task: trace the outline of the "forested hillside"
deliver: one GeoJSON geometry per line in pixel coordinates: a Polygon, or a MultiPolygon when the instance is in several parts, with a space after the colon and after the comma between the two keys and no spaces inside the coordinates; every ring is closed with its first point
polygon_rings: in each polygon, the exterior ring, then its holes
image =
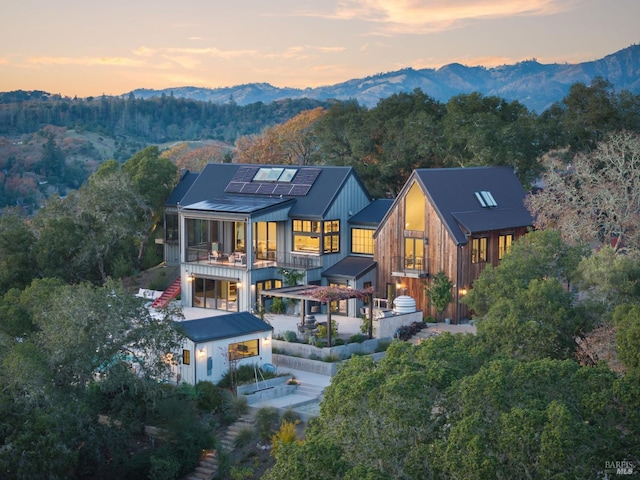
{"type": "Polygon", "coordinates": [[[220,105],[165,96],[148,100],[112,97],[69,99],[38,92],[12,92],[0,97],[0,152],[0,206],[23,205],[29,211],[36,209],[53,193],[64,195],[82,184],[101,162],[111,158],[122,162],[148,145],[158,145],[175,164],[194,170],[207,161],[350,165],[356,169],[374,196],[393,196],[414,168],[469,166],[476,165],[510,165],[525,185],[533,184],[540,171],[539,157],[550,150],[567,148],[570,153],[590,150],[607,132],[619,130],[640,131],[640,96],[625,91],[616,92],[606,80],[596,79],[589,85],[575,83],[565,98],[541,114],[534,113],[519,102],[474,93],[455,96],[444,104],[419,91],[394,94],[369,109],[354,102],[319,102],[311,100],[289,100],[267,104],[257,103],[241,107],[231,103],[220,105]],[[191,141],[188,150],[206,147],[196,162],[189,161],[183,148],[177,152],[175,142],[191,141]]]}

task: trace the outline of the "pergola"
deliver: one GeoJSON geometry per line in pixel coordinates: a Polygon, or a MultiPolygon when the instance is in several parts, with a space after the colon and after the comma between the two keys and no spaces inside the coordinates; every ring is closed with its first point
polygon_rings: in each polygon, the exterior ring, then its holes
{"type": "MultiPolygon", "coordinates": [[[[300,318],[301,316],[301,326],[304,326],[306,311],[306,301],[312,301],[327,304],[327,324],[328,346],[331,347],[331,318],[330,303],[337,300],[343,300],[353,298],[361,298],[368,297],[372,306],[373,289],[360,290],[349,288],[333,287],[314,285],[296,285],[260,291],[260,304],[263,305],[262,297],[275,297],[295,299],[301,301],[300,318]]],[[[373,309],[369,307],[369,338],[372,338],[372,333],[373,309]]]]}

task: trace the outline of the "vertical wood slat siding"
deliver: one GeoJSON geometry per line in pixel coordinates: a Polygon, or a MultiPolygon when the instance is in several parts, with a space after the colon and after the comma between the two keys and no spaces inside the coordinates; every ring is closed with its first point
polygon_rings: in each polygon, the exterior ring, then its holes
{"type": "MultiPolygon", "coordinates": [[[[470,313],[466,306],[460,303],[462,289],[470,289],[474,280],[478,278],[487,265],[498,266],[499,235],[513,232],[515,241],[526,233],[526,228],[522,227],[513,229],[487,232],[481,234],[488,237],[488,253],[487,263],[471,264],[471,236],[468,244],[459,246],[456,244],[430,202],[425,197],[426,207],[426,231],[425,262],[428,274],[427,278],[392,277],[391,272],[398,269],[393,264],[394,259],[403,256],[404,242],[404,233],[405,203],[404,198],[399,198],[374,241],[374,257],[377,262],[377,296],[386,297],[385,288],[387,283],[401,284],[398,295],[404,294],[406,288],[406,294],[416,299],[416,308],[423,311],[424,316],[438,319],[449,318],[456,323],[465,318],[469,318],[470,313]],[[434,308],[430,306],[425,293],[425,283],[442,270],[454,285],[452,301],[443,314],[438,316],[434,308]]],[[[404,189],[404,194],[410,189],[404,189]]]]}

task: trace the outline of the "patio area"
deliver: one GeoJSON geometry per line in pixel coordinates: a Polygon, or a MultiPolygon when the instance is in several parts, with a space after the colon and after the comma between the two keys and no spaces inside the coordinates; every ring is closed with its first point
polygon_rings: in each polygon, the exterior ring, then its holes
{"type": "MultiPolygon", "coordinates": [[[[273,334],[274,337],[280,336],[286,331],[291,331],[298,332],[298,327],[300,324],[300,315],[295,315],[275,314],[267,313],[264,317],[264,321],[272,325],[274,329],[273,334]]],[[[338,326],[338,335],[342,338],[347,338],[360,332],[361,318],[342,316],[334,313],[331,319],[336,322],[338,326]]],[[[223,311],[191,307],[184,307],[183,312],[185,320],[189,320],[225,314],[229,312],[223,311]]],[[[326,314],[314,314],[317,323],[327,322],[326,314]]]]}

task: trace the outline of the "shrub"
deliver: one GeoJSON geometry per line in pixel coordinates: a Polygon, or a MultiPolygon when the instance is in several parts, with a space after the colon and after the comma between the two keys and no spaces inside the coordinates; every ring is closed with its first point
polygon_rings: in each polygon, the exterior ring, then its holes
{"type": "Polygon", "coordinates": [[[325,356],[322,360],[325,362],[330,363],[334,363],[340,361],[340,359],[337,355],[333,354],[332,354],[325,356]]]}
{"type": "MultiPolygon", "coordinates": [[[[238,366],[234,371],[234,377],[237,385],[250,383],[255,381],[255,368],[257,368],[257,365],[245,365],[238,366]]],[[[228,370],[223,376],[221,380],[218,382],[218,386],[222,388],[231,388],[231,382],[230,373],[228,370]]]]}
{"type": "Polygon", "coordinates": [[[375,350],[375,352],[380,353],[378,352],[383,352],[387,350],[391,343],[390,341],[380,341],[377,346],[375,350]]]}
{"type": "Polygon", "coordinates": [[[255,419],[257,433],[261,441],[268,441],[278,427],[279,420],[279,414],[276,408],[272,407],[263,407],[256,412],[255,419]]]}
{"type": "Polygon", "coordinates": [[[232,397],[231,401],[225,411],[225,413],[232,417],[237,418],[244,414],[248,412],[248,402],[245,396],[238,396],[236,397],[232,397]]]}
{"type": "Polygon", "coordinates": [[[253,440],[255,436],[255,429],[251,426],[248,425],[243,427],[238,431],[237,435],[234,440],[234,448],[241,448],[250,444],[253,440]]]}
{"type": "Polygon", "coordinates": [[[271,313],[277,314],[281,314],[285,312],[286,308],[286,306],[283,300],[279,297],[275,297],[272,301],[270,309],[271,313]]]}
{"type": "Polygon", "coordinates": [[[301,420],[300,419],[299,415],[295,411],[290,408],[289,408],[283,413],[282,418],[282,422],[297,423],[301,420]]]}
{"type": "Polygon", "coordinates": [[[283,421],[279,429],[276,433],[272,435],[271,440],[273,450],[272,451],[272,455],[276,456],[277,449],[280,444],[292,443],[297,441],[297,432],[296,427],[297,421],[293,422],[283,421]]]}
{"type": "Polygon", "coordinates": [[[195,386],[197,402],[197,407],[201,410],[206,411],[210,411],[214,413],[221,413],[225,410],[232,399],[231,393],[207,381],[200,381],[195,386]]]}
{"type": "Polygon", "coordinates": [[[288,330],[284,332],[283,333],[283,337],[286,342],[297,342],[298,338],[296,332],[288,330]]]}
{"type": "MultiPolygon", "coordinates": [[[[324,325],[318,325],[317,332],[317,337],[322,338],[327,338],[327,327],[324,325]]],[[[331,329],[332,327],[331,334],[333,339],[337,339],[338,337],[338,323],[334,320],[332,318],[331,323],[331,329]]]]}
{"type": "Polygon", "coordinates": [[[353,335],[349,338],[348,343],[360,343],[364,342],[367,338],[365,335],[361,334],[356,334],[354,335],[353,335]]]}

